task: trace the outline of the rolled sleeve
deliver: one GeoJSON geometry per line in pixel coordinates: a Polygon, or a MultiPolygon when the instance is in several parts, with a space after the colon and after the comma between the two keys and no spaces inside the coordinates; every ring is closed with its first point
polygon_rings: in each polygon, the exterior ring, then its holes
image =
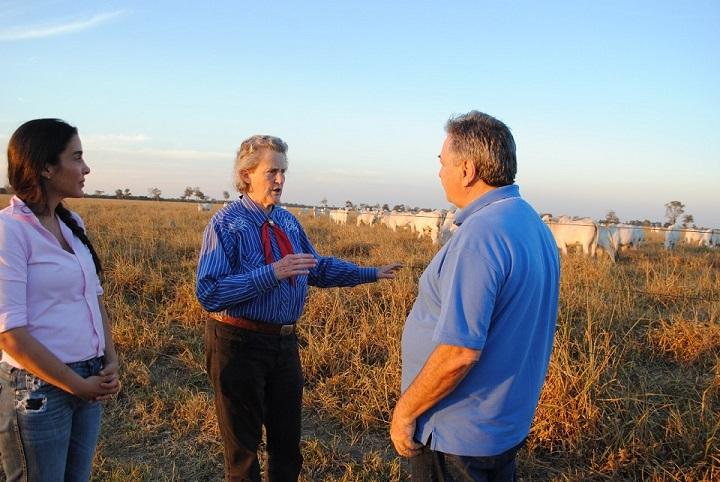
{"type": "Polygon", "coordinates": [[[27,310],[27,270],[28,256],[26,248],[19,235],[13,228],[13,224],[9,222],[0,222],[0,333],[15,328],[28,325],[27,310]]]}

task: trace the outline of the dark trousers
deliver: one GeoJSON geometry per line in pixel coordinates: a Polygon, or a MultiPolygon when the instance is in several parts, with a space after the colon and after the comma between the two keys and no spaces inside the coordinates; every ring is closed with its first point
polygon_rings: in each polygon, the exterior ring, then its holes
{"type": "Polygon", "coordinates": [[[525,441],[501,454],[493,456],[461,456],[448,454],[430,449],[429,444],[422,448],[420,455],[410,458],[411,478],[412,482],[513,482],[517,480],[516,471],[516,454],[525,441]]]}
{"type": "Polygon", "coordinates": [[[215,392],[215,404],[217,417],[224,446],[225,474],[227,481],[244,481],[259,482],[261,478],[257,452],[261,440],[262,426],[265,425],[268,459],[267,477],[270,482],[296,482],[303,462],[299,447],[301,430],[301,413],[303,378],[299,355],[297,338],[295,334],[284,336],[252,332],[210,319],[206,327],[206,358],[207,370],[215,392]]]}

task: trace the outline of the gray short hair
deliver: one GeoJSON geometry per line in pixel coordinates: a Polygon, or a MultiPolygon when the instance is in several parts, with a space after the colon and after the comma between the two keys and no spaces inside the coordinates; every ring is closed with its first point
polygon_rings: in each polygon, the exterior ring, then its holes
{"type": "Polygon", "coordinates": [[[246,193],[248,186],[239,174],[244,170],[251,170],[259,164],[260,160],[260,154],[267,149],[286,155],[288,148],[287,144],[280,138],[268,135],[254,135],[244,140],[241,144],[237,152],[234,167],[234,182],[237,192],[246,193]]]}
{"type": "Polygon", "coordinates": [[[451,117],[446,123],[445,130],[451,138],[450,147],[452,151],[460,157],[473,161],[478,172],[477,176],[488,185],[498,187],[513,184],[517,170],[516,151],[515,143],[509,128],[502,122],[489,115],[474,110],[468,113],[451,117]]]}

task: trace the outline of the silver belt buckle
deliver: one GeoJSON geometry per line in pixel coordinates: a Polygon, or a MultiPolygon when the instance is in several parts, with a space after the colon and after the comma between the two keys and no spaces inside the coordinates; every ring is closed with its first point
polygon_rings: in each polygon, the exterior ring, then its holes
{"type": "Polygon", "coordinates": [[[282,325],[281,328],[280,332],[281,336],[286,336],[292,334],[294,331],[294,324],[289,324],[287,325],[282,325]]]}

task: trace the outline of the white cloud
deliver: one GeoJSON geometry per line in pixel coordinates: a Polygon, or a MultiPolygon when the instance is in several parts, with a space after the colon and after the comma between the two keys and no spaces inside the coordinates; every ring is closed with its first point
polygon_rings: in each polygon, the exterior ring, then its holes
{"type": "Polygon", "coordinates": [[[75,20],[62,23],[49,25],[21,26],[13,28],[0,30],[0,41],[11,41],[40,38],[71,33],[88,29],[99,25],[123,14],[123,10],[98,14],[88,19],[75,20]]]}

